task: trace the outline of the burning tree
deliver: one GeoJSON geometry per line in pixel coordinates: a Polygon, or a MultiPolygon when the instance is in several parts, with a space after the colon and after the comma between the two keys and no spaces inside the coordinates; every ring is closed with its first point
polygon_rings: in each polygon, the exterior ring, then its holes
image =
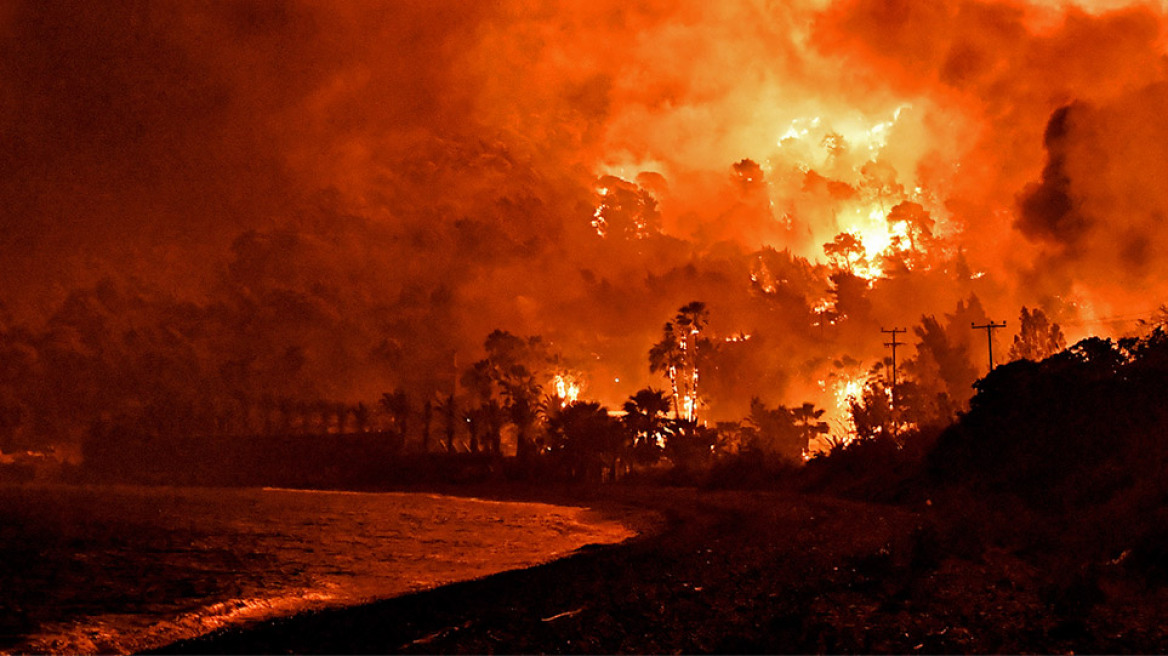
{"type": "Polygon", "coordinates": [[[661,219],[657,201],[650,192],[640,185],[627,181],[615,176],[607,175],[600,178],[597,184],[599,203],[594,212],[592,225],[601,237],[613,236],[628,239],[644,239],[659,233],[661,219]]]}
{"type": "Polygon", "coordinates": [[[836,270],[854,272],[868,270],[870,265],[867,256],[866,249],[858,236],[848,232],[843,232],[836,235],[833,241],[824,244],[823,249],[831,267],[836,270]]]}
{"type": "Polygon", "coordinates": [[[696,422],[697,410],[700,401],[699,392],[699,360],[710,345],[709,340],[702,338],[701,334],[708,322],[709,315],[704,302],[694,301],[680,308],[674,319],[664,325],[662,340],[653,346],[649,351],[650,369],[651,373],[663,373],[670,381],[675,419],[696,422]]]}

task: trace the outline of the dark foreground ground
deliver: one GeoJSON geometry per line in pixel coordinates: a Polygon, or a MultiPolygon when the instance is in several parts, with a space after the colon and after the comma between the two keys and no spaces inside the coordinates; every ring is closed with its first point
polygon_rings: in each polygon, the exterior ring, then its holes
{"type": "Polygon", "coordinates": [[[1118,583],[1099,586],[1054,585],[1036,557],[990,550],[963,555],[945,549],[926,515],[907,509],[795,494],[644,489],[608,491],[584,503],[608,513],[627,513],[630,507],[656,511],[666,520],[652,532],[622,545],[587,549],[560,561],[354,608],[318,612],[222,632],[170,646],[165,653],[791,653],[936,653],[945,652],[1018,653],[1154,653],[1168,650],[1168,633],[1161,625],[1167,605],[1163,591],[1118,583]]]}

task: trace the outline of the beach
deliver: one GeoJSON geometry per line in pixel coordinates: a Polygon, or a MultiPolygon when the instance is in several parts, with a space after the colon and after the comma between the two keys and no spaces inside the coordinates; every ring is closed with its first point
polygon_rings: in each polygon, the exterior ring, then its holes
{"type": "Polygon", "coordinates": [[[635,534],[620,521],[606,519],[578,507],[414,493],[270,489],[125,486],[10,485],[0,487],[0,653],[121,654],[151,649],[215,630],[319,609],[351,606],[551,561],[584,545],[619,542],[635,534]]]}
{"type": "Polygon", "coordinates": [[[779,492],[705,492],[675,489],[643,489],[601,493],[586,504],[599,511],[627,512],[630,507],[652,510],[665,519],[656,529],[624,544],[584,549],[555,562],[357,607],[308,613],[223,631],[166,647],[162,653],[905,653],[1109,652],[1156,651],[1166,638],[1154,617],[1164,607],[1162,595],[1135,595],[1126,607],[1121,594],[1086,618],[1053,611],[1038,571],[1014,555],[994,552],[968,557],[946,552],[924,514],[914,509],[779,492]]]}

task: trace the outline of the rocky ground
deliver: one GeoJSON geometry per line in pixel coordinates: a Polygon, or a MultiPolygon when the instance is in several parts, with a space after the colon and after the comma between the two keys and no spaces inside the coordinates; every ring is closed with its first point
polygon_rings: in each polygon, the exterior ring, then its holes
{"type": "Polygon", "coordinates": [[[896,653],[1083,653],[1162,652],[1168,649],[1168,632],[1161,625],[1168,602],[1163,591],[1100,575],[1079,580],[1073,573],[1052,572],[1040,555],[1010,553],[992,548],[960,549],[961,541],[934,528],[929,511],[778,492],[710,492],[650,488],[610,490],[587,499],[586,505],[633,519],[648,508],[665,520],[641,537],[621,545],[591,548],[553,563],[358,607],[313,613],[222,632],[167,647],[167,653],[896,653]]]}

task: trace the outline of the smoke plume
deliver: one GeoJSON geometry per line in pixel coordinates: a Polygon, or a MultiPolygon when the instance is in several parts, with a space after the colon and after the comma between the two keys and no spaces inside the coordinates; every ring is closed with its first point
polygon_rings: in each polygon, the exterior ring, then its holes
{"type": "MultiPolygon", "coordinates": [[[[399,387],[425,395],[456,389],[457,369],[481,357],[483,338],[494,329],[543,337],[567,368],[583,372],[587,395],[614,406],[641,386],[665,384],[648,371],[647,351],[678,306],[704,299],[721,352],[704,381],[711,418],[739,418],[755,395],[769,402],[830,401],[834,384],[886,356],[879,328],[962,313],[972,297],[990,318],[1014,317],[1020,306],[1042,307],[1074,336],[1121,333],[1132,326],[1099,322],[1154,307],[1165,288],[1166,149],[1163,11],[1147,4],[1070,5],[982,0],[805,0],[801,2],[318,2],[313,0],[158,3],[119,0],[95,4],[16,1],[0,12],[0,286],[5,434],[30,442],[75,439],[91,421],[165,407],[159,416],[237,415],[267,399],[326,399],[354,403],[399,387]]],[[[930,345],[940,369],[966,372],[952,352],[981,362],[977,346],[934,320],[920,334],[951,332],[956,345],[930,345]]]]}

